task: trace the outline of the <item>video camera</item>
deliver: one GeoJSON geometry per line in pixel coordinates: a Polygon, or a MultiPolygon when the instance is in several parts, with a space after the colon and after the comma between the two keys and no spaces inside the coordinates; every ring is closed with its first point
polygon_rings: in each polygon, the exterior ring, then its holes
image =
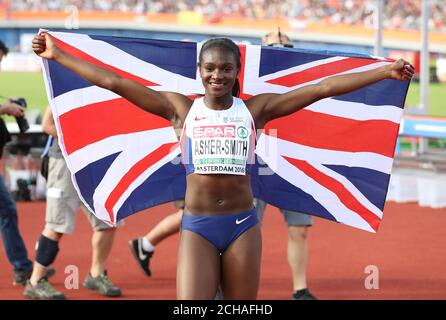
{"type": "MultiPolygon", "coordinates": [[[[29,128],[29,124],[25,116],[20,116],[22,117],[15,117],[16,119],[16,121],[20,131],[20,133],[22,133],[26,132],[29,128]]],[[[16,99],[10,99],[11,104],[12,103],[15,103],[19,105],[24,108],[28,107],[27,106],[27,103],[25,99],[23,98],[20,98],[16,99]]]]}

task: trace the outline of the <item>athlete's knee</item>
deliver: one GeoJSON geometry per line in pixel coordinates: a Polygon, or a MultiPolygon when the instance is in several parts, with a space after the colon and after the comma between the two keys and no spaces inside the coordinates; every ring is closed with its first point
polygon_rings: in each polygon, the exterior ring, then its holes
{"type": "Polygon", "coordinates": [[[93,234],[97,237],[103,238],[112,237],[114,236],[117,229],[116,227],[99,227],[93,229],[93,234]]]}
{"type": "Polygon", "coordinates": [[[308,235],[308,227],[306,226],[289,226],[288,231],[290,241],[291,240],[299,241],[300,240],[306,240],[308,235]]]}
{"type": "Polygon", "coordinates": [[[58,253],[59,249],[58,241],[54,240],[51,239],[42,234],[39,240],[37,245],[36,260],[39,264],[45,267],[47,267],[53,263],[58,253]]]}

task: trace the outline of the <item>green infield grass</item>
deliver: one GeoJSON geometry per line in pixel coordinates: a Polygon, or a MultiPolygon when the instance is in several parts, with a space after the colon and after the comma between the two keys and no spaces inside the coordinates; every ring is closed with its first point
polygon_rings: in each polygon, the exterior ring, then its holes
{"type": "MultiPolygon", "coordinates": [[[[428,114],[432,116],[446,117],[446,83],[431,83],[429,87],[429,110],[428,114]]],[[[420,102],[420,87],[419,83],[412,82],[410,86],[406,102],[410,107],[415,107],[419,106],[420,102]]]]}

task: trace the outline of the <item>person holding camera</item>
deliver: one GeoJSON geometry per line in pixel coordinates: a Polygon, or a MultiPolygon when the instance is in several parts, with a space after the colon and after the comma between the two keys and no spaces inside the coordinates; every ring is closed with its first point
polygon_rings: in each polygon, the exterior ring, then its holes
{"type": "MultiPolygon", "coordinates": [[[[8,259],[12,265],[14,270],[13,285],[25,285],[26,281],[31,275],[33,266],[31,261],[28,258],[28,253],[19,230],[18,223],[18,218],[16,204],[8,190],[1,175],[0,176],[0,231],[2,235],[3,245],[8,259]]],[[[24,108],[15,103],[9,101],[0,105],[0,116],[7,115],[13,116],[19,118],[24,116],[24,108]]],[[[9,133],[3,120],[0,118],[0,131],[1,136],[0,147],[0,156],[5,145],[10,139],[9,133]]],[[[8,53],[8,49],[2,41],[0,41],[0,63],[4,56],[8,53]]]]}
{"type": "MultiPolygon", "coordinates": [[[[8,259],[13,266],[14,270],[14,274],[13,285],[24,285],[31,274],[32,270],[32,263],[28,258],[27,250],[20,233],[18,226],[18,218],[16,204],[8,190],[5,184],[2,176],[0,176],[0,227],[4,248],[8,259]]],[[[8,102],[0,106],[0,115],[9,115],[13,116],[22,114],[23,112],[21,107],[13,103],[8,102]]],[[[2,119],[2,135],[1,148],[3,151],[4,144],[8,141],[2,138],[10,135],[4,130],[6,127],[2,119]]]]}

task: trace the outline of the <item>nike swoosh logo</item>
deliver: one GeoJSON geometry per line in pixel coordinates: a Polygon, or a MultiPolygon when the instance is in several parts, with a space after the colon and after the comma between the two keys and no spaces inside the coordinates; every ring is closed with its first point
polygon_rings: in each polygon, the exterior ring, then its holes
{"type": "Polygon", "coordinates": [[[251,215],[250,215],[245,218],[240,220],[239,221],[237,217],[236,222],[237,225],[242,223],[248,219],[251,215]]]}
{"type": "Polygon", "coordinates": [[[195,121],[198,121],[206,119],[208,116],[199,118],[196,116],[195,119],[195,121]]]}
{"type": "Polygon", "coordinates": [[[138,239],[138,253],[139,257],[141,260],[145,260],[146,259],[148,255],[143,253],[142,248],[142,243],[141,239],[138,239]]]}

